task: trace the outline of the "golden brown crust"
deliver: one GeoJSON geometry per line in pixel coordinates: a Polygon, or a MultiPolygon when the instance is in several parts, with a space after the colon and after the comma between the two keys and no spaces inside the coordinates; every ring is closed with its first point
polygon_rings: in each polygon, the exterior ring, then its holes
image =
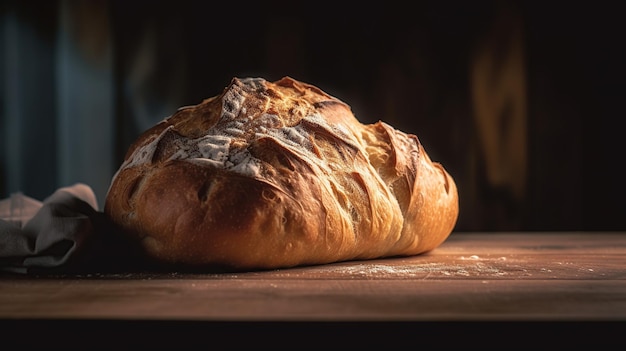
{"type": "Polygon", "coordinates": [[[231,270],[267,269],[424,253],[438,247],[452,232],[458,216],[458,198],[455,182],[441,165],[430,160],[416,136],[403,133],[382,122],[366,125],[360,124],[346,104],[311,85],[286,77],[273,83],[260,79],[234,79],[222,93],[195,106],[180,109],[177,113],[142,134],[130,148],[118,172],[113,178],[105,203],[104,213],[128,234],[139,240],[148,257],[167,264],[181,264],[203,269],[224,268],[231,270]]]}

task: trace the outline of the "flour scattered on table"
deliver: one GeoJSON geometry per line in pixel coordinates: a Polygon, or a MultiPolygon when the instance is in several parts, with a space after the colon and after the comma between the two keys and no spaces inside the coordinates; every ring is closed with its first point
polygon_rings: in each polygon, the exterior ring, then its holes
{"type": "Polygon", "coordinates": [[[431,263],[404,265],[368,264],[359,264],[346,266],[328,267],[323,268],[325,273],[348,275],[358,278],[413,278],[432,279],[439,276],[443,277],[460,276],[465,277],[483,275],[493,275],[502,276],[507,274],[506,272],[483,263],[478,262],[470,264],[455,264],[431,263]]]}
{"type": "Polygon", "coordinates": [[[461,260],[468,260],[466,259],[472,260],[476,260],[480,259],[480,257],[476,255],[474,255],[467,257],[467,258],[463,256],[461,256],[461,260]]]}

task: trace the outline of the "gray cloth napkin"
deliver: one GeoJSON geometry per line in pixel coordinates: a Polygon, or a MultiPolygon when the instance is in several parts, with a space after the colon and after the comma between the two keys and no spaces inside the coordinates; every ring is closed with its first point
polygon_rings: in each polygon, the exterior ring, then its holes
{"type": "Polygon", "coordinates": [[[22,225],[0,218],[0,270],[18,273],[80,273],[123,269],[128,263],[128,259],[132,257],[132,246],[118,235],[116,230],[107,220],[103,213],[98,211],[95,195],[90,187],[81,183],[72,186],[60,188],[42,202],[40,207],[31,218],[27,218],[22,225]]]}

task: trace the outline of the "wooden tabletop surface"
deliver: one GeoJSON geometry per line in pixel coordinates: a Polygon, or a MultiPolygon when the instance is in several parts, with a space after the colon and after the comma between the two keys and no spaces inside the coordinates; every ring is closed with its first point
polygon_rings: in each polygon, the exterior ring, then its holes
{"type": "Polygon", "coordinates": [[[444,244],[430,253],[414,257],[348,262],[270,271],[229,274],[141,273],[115,274],[91,274],[78,276],[36,277],[13,274],[0,274],[0,319],[15,323],[51,321],[102,321],[123,323],[131,321],[228,322],[277,322],[285,324],[292,322],[411,322],[586,321],[618,322],[626,321],[626,233],[600,232],[560,232],[532,233],[453,233],[444,244]]]}

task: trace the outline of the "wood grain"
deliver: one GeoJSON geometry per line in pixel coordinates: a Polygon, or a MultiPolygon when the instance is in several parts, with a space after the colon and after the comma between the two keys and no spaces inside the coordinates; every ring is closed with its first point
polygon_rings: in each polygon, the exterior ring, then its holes
{"type": "Polygon", "coordinates": [[[427,254],[413,257],[347,262],[325,265],[259,272],[227,274],[141,273],[43,277],[4,274],[0,276],[0,320],[47,319],[217,321],[467,321],[532,320],[564,321],[568,320],[613,321],[626,320],[626,233],[454,233],[441,247],[427,254]]]}

